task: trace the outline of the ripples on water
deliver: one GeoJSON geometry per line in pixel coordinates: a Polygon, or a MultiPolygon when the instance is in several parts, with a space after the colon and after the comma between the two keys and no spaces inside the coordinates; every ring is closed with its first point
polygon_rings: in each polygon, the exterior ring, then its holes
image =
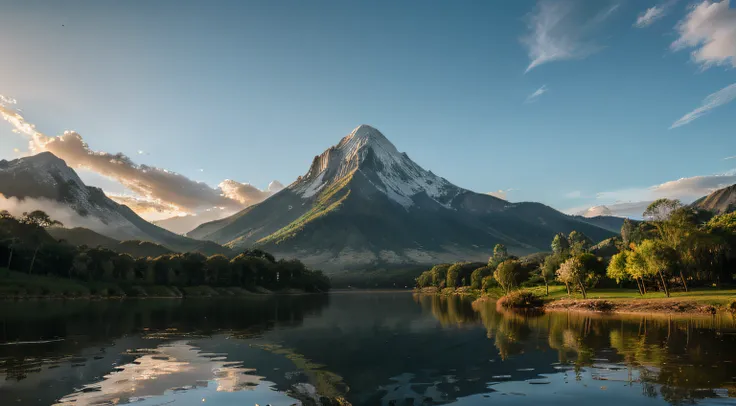
{"type": "Polygon", "coordinates": [[[37,302],[3,303],[0,316],[0,405],[104,405],[133,403],[137,405],[256,405],[429,405],[538,404],[597,405],[736,404],[736,327],[730,314],[686,319],[667,316],[605,316],[575,313],[525,315],[498,312],[493,303],[474,303],[464,299],[394,293],[338,293],[327,296],[291,296],[233,300],[173,300],[37,302]]]}

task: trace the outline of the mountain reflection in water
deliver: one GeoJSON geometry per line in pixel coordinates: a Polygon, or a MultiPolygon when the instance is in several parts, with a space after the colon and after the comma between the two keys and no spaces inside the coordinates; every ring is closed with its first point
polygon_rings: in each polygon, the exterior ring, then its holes
{"type": "Polygon", "coordinates": [[[527,315],[497,311],[494,304],[461,299],[403,293],[353,293],[318,296],[259,297],[248,299],[35,302],[4,303],[0,315],[0,405],[97,405],[134,403],[138,405],[188,404],[241,405],[422,405],[454,403],[459,405],[502,404],[597,404],[601,406],[623,404],[736,404],[735,327],[731,315],[691,318],[663,316],[609,316],[575,313],[527,315]]]}

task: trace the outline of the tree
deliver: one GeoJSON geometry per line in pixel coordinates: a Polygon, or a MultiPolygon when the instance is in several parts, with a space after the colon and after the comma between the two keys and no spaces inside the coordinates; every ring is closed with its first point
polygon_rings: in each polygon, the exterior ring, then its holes
{"type": "Polygon", "coordinates": [[[558,280],[566,285],[569,295],[571,291],[571,286],[575,287],[576,286],[580,288],[583,298],[587,298],[587,293],[583,282],[585,277],[585,269],[583,263],[579,257],[572,257],[565,261],[556,272],[557,278],[558,280]]]}
{"type": "Polygon", "coordinates": [[[569,235],[567,239],[569,248],[572,255],[578,255],[588,251],[593,245],[593,241],[583,233],[573,230],[569,235]]]}
{"type": "Polygon", "coordinates": [[[521,271],[521,267],[519,261],[515,260],[507,260],[499,264],[493,274],[494,278],[505,292],[507,294],[517,285],[518,277],[521,271]]]}
{"type": "Polygon", "coordinates": [[[600,280],[605,277],[606,271],[606,266],[602,260],[602,259],[588,252],[577,255],[577,257],[581,264],[583,269],[583,274],[581,279],[586,288],[594,288],[600,280]]]}
{"type": "Polygon", "coordinates": [[[432,275],[432,285],[441,289],[445,287],[447,278],[447,272],[451,264],[440,264],[434,266],[430,271],[432,275]]]}
{"type": "Polygon", "coordinates": [[[673,211],[683,206],[682,203],[676,199],[670,199],[662,198],[654,201],[647,207],[643,213],[644,218],[650,221],[662,222],[668,219],[673,211]]]}
{"type": "Polygon", "coordinates": [[[644,257],[640,253],[635,246],[634,250],[629,252],[626,257],[626,269],[627,273],[632,279],[636,280],[641,294],[647,294],[646,286],[644,282],[644,278],[650,275],[649,269],[644,257]]]}
{"type": "Polygon", "coordinates": [[[120,280],[129,281],[135,279],[135,259],[131,256],[127,254],[119,254],[113,258],[113,262],[114,270],[113,277],[120,280]]]}
{"type": "Polygon", "coordinates": [[[0,210],[0,219],[14,219],[14,218],[8,210],[0,210]]]}
{"type": "Polygon", "coordinates": [[[218,255],[213,255],[207,258],[205,262],[205,267],[206,283],[209,285],[217,285],[220,280],[220,276],[228,275],[229,269],[229,262],[228,258],[221,254],[216,254],[218,255]]]}
{"type": "Polygon", "coordinates": [[[556,272],[559,268],[562,262],[559,255],[552,254],[547,256],[539,267],[539,275],[543,281],[545,286],[545,294],[549,296],[549,283],[555,278],[556,272]]]}
{"type": "Polygon", "coordinates": [[[432,274],[431,270],[423,272],[419,277],[418,277],[414,280],[416,280],[416,285],[418,288],[422,288],[432,286],[432,274]]]}
{"type": "Polygon", "coordinates": [[[634,226],[629,218],[625,218],[621,227],[620,233],[621,235],[624,247],[628,247],[632,240],[634,232],[634,226]]]}
{"type": "Polygon", "coordinates": [[[629,252],[627,251],[622,251],[612,257],[607,268],[607,272],[606,273],[609,278],[614,279],[616,283],[620,283],[625,280],[630,279],[630,276],[627,271],[627,259],[629,252]]]}
{"type": "Polygon", "coordinates": [[[20,222],[27,224],[32,224],[41,227],[45,228],[53,226],[64,226],[61,222],[51,219],[50,216],[43,211],[39,210],[35,210],[30,212],[24,212],[20,222]]]}
{"type": "Polygon", "coordinates": [[[676,263],[677,252],[673,249],[662,242],[657,240],[645,240],[639,245],[638,249],[645,261],[649,269],[650,273],[655,273],[659,275],[661,280],[663,289],[667,297],[671,297],[665,275],[676,263]]]}
{"type": "Polygon", "coordinates": [[[502,262],[508,259],[509,255],[506,246],[502,244],[496,244],[493,251],[493,255],[489,258],[488,262],[488,266],[494,269],[502,262]]]}
{"type": "Polygon", "coordinates": [[[570,247],[567,237],[563,233],[559,233],[554,236],[552,241],[551,246],[553,253],[559,255],[564,256],[568,255],[570,247]]]}
{"type": "Polygon", "coordinates": [[[472,272],[471,277],[471,287],[474,289],[482,289],[483,283],[484,278],[488,276],[493,274],[493,269],[487,266],[482,267],[478,268],[472,272]]]}
{"type": "Polygon", "coordinates": [[[202,254],[198,252],[188,252],[181,255],[182,281],[183,279],[185,285],[196,286],[202,285],[206,283],[205,265],[206,257],[202,254]]]}
{"type": "Polygon", "coordinates": [[[447,269],[446,282],[445,286],[451,288],[458,287],[459,283],[460,263],[456,263],[452,265],[447,269]]]}

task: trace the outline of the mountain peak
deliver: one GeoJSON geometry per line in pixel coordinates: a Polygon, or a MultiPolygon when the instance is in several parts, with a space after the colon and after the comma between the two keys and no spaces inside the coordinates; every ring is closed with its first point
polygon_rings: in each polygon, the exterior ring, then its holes
{"type": "Polygon", "coordinates": [[[380,131],[368,125],[360,125],[337,144],[314,158],[312,165],[306,175],[298,179],[290,188],[296,190],[305,198],[310,198],[318,193],[328,185],[337,183],[354,173],[358,172],[367,179],[369,183],[394,201],[407,208],[414,204],[414,196],[424,191],[429,198],[447,206],[448,199],[457,194],[460,189],[416,164],[405,154],[400,153],[396,148],[380,131]]]}
{"type": "Polygon", "coordinates": [[[398,152],[394,145],[378,130],[371,126],[363,124],[354,129],[351,133],[342,139],[336,148],[345,152],[344,155],[351,158],[357,151],[366,147],[375,147],[386,153],[393,154],[398,152]]]}

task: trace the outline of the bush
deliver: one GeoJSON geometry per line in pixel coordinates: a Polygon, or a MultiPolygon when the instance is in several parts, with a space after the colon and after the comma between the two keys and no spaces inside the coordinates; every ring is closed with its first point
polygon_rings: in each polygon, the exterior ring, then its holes
{"type": "Polygon", "coordinates": [[[736,315],[736,301],[732,301],[727,307],[728,309],[731,313],[736,315]]]}
{"type": "Polygon", "coordinates": [[[516,291],[505,295],[497,301],[497,306],[499,306],[508,309],[526,309],[543,307],[543,299],[531,292],[525,291],[516,291]]]}

